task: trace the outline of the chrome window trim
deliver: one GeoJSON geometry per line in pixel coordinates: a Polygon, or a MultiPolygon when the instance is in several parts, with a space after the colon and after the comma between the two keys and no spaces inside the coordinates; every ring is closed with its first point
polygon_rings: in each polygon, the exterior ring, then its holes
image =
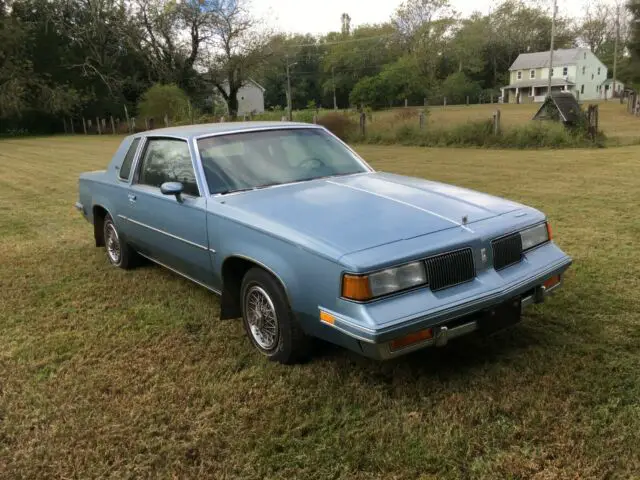
{"type": "Polygon", "coordinates": [[[183,273],[178,270],[167,265],[159,261],[154,258],[139,252],[137,253],[145,258],[183,277],[188,280],[189,280],[207,289],[220,296],[221,292],[218,290],[205,284],[205,283],[199,281],[190,276],[183,273]]]}
{"type": "Polygon", "coordinates": [[[190,245],[206,251],[211,251],[215,254],[215,250],[210,249],[208,246],[204,246],[199,244],[175,235],[160,229],[151,226],[120,214],[119,213],[118,217],[130,222],[149,229],[158,233],[165,235],[169,237],[183,242],[190,245]]]}
{"type": "MultiPolygon", "coordinates": [[[[199,135],[192,138],[192,142],[200,172],[207,191],[207,196],[220,196],[220,194],[211,194],[208,188],[198,145],[198,141],[209,138],[237,134],[266,131],[279,130],[310,129],[321,130],[335,139],[340,144],[345,147],[352,157],[357,162],[367,171],[363,172],[357,172],[352,175],[372,173],[376,171],[347,144],[323,126],[308,124],[310,125],[279,125],[258,127],[252,128],[238,129],[199,135]]],[[[260,188],[263,189],[269,189],[302,182],[291,182],[260,188]]],[[[243,192],[230,192],[227,196],[237,193],[245,193],[252,190],[248,190],[243,192]]]]}

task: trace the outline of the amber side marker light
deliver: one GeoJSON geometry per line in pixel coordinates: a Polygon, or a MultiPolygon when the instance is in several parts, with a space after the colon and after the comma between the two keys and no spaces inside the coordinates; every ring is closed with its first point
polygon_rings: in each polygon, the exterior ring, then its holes
{"type": "Polygon", "coordinates": [[[551,241],[552,239],[552,231],[551,226],[549,222],[546,222],[546,226],[548,234],[548,240],[551,241]]]}
{"type": "Polygon", "coordinates": [[[324,311],[320,311],[320,320],[325,323],[332,325],[336,324],[335,323],[335,317],[332,315],[324,311]]]}
{"type": "Polygon", "coordinates": [[[551,277],[544,282],[543,284],[546,289],[548,289],[556,285],[561,282],[561,277],[558,275],[551,277]]]}
{"type": "Polygon", "coordinates": [[[369,280],[367,276],[362,276],[346,274],[343,276],[342,287],[342,297],[350,299],[360,301],[368,300],[372,298],[371,288],[370,290],[369,280]]]}
{"type": "Polygon", "coordinates": [[[398,350],[423,341],[429,339],[433,338],[433,331],[430,327],[429,329],[422,330],[408,334],[408,335],[392,340],[389,344],[392,351],[398,350]]]}

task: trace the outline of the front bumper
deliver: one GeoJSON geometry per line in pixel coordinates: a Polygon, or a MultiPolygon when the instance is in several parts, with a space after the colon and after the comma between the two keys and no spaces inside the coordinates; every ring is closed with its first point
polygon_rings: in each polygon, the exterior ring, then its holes
{"type": "MultiPolygon", "coordinates": [[[[433,337],[428,339],[397,350],[391,350],[389,342],[379,343],[360,342],[360,347],[366,356],[382,360],[390,359],[425,348],[435,346],[439,347],[444,346],[451,340],[471,333],[480,329],[479,315],[493,312],[492,307],[460,318],[431,327],[433,331],[433,337]]],[[[522,311],[530,305],[544,302],[547,297],[557,291],[562,286],[562,279],[548,289],[542,284],[535,287],[523,295],[512,298],[511,300],[518,299],[522,311]]]]}
{"type": "MultiPolygon", "coordinates": [[[[335,333],[351,338],[352,344],[351,348],[367,356],[378,359],[389,359],[427,347],[444,345],[451,339],[474,332],[479,328],[478,316],[484,313],[493,311],[500,306],[512,301],[520,301],[522,310],[533,303],[541,303],[549,295],[558,289],[562,283],[562,276],[572,263],[571,259],[558,250],[559,255],[554,262],[543,267],[533,268],[521,266],[529,272],[512,279],[498,288],[486,289],[480,294],[446,305],[442,305],[431,310],[380,325],[376,328],[365,326],[354,319],[326,309],[320,309],[334,317],[335,321],[331,326],[335,333]],[[389,342],[425,329],[432,329],[432,337],[404,348],[392,350],[389,342]],[[549,289],[544,286],[545,282],[554,277],[560,277],[560,281],[549,289]]],[[[461,291],[471,288],[460,286],[461,291]]],[[[495,271],[488,274],[494,276],[495,271]]]]}

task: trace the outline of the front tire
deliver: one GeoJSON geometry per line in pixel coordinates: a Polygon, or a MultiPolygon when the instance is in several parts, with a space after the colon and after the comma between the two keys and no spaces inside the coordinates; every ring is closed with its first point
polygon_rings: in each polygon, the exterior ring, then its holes
{"type": "Polygon", "coordinates": [[[129,269],[134,266],[136,253],[129,246],[121,237],[111,216],[107,214],[104,220],[103,230],[105,247],[106,249],[107,257],[111,264],[122,269],[129,269]]]}
{"type": "Polygon", "coordinates": [[[305,335],[291,311],[285,292],[281,285],[271,274],[260,268],[253,268],[244,275],[241,288],[242,316],[245,330],[254,347],[270,360],[285,364],[291,364],[300,362],[306,359],[309,353],[309,338],[305,335]]]}

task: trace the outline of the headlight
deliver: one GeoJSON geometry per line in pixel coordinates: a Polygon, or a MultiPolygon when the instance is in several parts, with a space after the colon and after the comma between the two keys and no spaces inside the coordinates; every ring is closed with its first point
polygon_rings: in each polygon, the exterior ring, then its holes
{"type": "Polygon", "coordinates": [[[426,270],[423,262],[414,262],[402,266],[386,269],[367,275],[357,275],[345,274],[343,278],[342,287],[342,296],[345,298],[362,301],[367,300],[422,285],[427,284],[426,270]]]}
{"type": "Polygon", "coordinates": [[[527,229],[520,232],[522,243],[522,250],[526,251],[550,240],[550,230],[547,223],[543,223],[527,229]]]}

